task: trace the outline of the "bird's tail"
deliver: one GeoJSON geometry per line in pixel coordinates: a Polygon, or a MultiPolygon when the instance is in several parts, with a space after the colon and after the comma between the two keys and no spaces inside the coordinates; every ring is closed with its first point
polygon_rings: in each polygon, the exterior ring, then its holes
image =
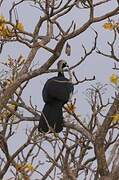
{"type": "Polygon", "coordinates": [[[61,130],[62,132],[63,126],[63,118],[62,107],[63,105],[61,103],[57,102],[53,101],[55,102],[50,103],[46,103],[44,106],[39,122],[38,130],[41,132],[48,132],[50,129],[50,132],[52,128],[54,132],[59,133],[61,130]]]}

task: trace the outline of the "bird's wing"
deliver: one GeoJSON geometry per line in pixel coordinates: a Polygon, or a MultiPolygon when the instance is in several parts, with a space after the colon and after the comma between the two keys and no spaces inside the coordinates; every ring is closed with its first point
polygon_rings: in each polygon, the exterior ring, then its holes
{"type": "Polygon", "coordinates": [[[55,99],[56,100],[63,102],[61,103],[66,103],[69,99],[71,91],[72,93],[73,91],[73,87],[72,83],[70,83],[68,79],[64,77],[60,78],[62,77],[58,78],[60,77],[55,77],[50,79],[49,79],[46,83],[43,89],[43,98],[45,102],[51,101],[55,99]]]}

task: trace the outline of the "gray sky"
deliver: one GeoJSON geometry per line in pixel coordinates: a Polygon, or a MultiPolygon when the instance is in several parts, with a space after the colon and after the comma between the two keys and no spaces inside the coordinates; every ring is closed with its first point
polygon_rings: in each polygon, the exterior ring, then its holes
{"type": "MultiPolygon", "coordinates": [[[[91,79],[95,74],[96,80],[92,82],[86,82],[75,87],[74,97],[77,97],[77,112],[81,114],[84,118],[90,111],[90,109],[84,95],[85,90],[92,84],[94,85],[95,83],[100,82],[103,84],[108,83],[110,84],[109,80],[109,76],[115,71],[112,69],[113,65],[113,61],[98,54],[94,52],[94,53],[87,58],[83,64],[75,69],[75,72],[80,81],[86,77],[91,79]]],[[[68,61],[69,67],[76,63],[83,55],[82,43],[89,51],[94,41],[94,31],[90,28],[78,37],[68,41],[72,49],[70,57],[67,57],[63,49],[60,59],[64,59],[68,61]]],[[[32,100],[33,104],[38,106],[41,111],[44,104],[42,98],[42,89],[45,82],[49,77],[56,75],[56,73],[54,74],[42,75],[30,81],[29,85],[28,85],[23,94],[23,98],[26,103],[30,102],[29,101],[29,97],[32,96],[32,100]]],[[[26,4],[28,3],[23,3],[23,5],[17,8],[19,16],[19,20],[23,23],[27,31],[33,31],[35,25],[39,16],[40,11],[34,8],[26,4]]],[[[21,54],[26,57],[29,53],[29,49],[23,45],[15,43],[8,43],[3,50],[2,54],[0,56],[0,60],[7,60],[8,55],[11,55],[11,57],[16,58],[21,54]]],[[[98,31],[99,35],[98,40],[98,45],[99,49],[105,51],[109,50],[107,43],[107,41],[113,40],[112,39],[113,32],[104,30],[102,26],[106,21],[92,25],[93,28],[98,31]]],[[[69,15],[62,19],[60,19],[64,27],[69,26],[72,20],[75,20],[77,24],[77,27],[81,25],[88,17],[85,10],[76,9],[75,11],[71,12],[70,17],[69,15]]],[[[43,50],[39,50],[35,59],[36,68],[39,64],[40,65],[47,60],[48,56],[47,52],[43,50]]],[[[95,16],[105,13],[105,9],[109,10],[116,6],[116,2],[113,1],[112,3],[108,3],[104,8],[98,8],[96,12],[95,11],[95,16]]],[[[8,9],[12,0],[5,0],[4,6],[0,10],[0,14],[4,15],[7,19],[8,15],[8,9]]],[[[106,93],[106,96],[109,97],[113,94],[113,89],[110,85],[106,93]]],[[[9,145],[12,147],[17,147],[24,137],[17,142],[9,145]]],[[[29,126],[27,123],[24,129],[29,126]]],[[[56,67],[56,62],[53,67],[56,67]]],[[[118,17],[115,18],[118,20],[118,17]]],[[[50,45],[53,46],[53,44],[50,45]]]]}
{"type": "MultiPolygon", "coordinates": [[[[88,56],[84,63],[75,69],[75,72],[80,81],[86,77],[89,78],[96,76],[96,80],[92,82],[86,82],[75,87],[74,96],[78,97],[77,100],[77,110],[80,114],[85,115],[89,112],[87,104],[85,100],[84,92],[91,84],[95,84],[97,82],[105,83],[109,83],[109,76],[115,71],[112,71],[113,63],[111,59],[103,57],[94,52],[92,55],[88,56]]],[[[90,28],[85,32],[80,35],[80,36],[68,41],[72,49],[70,57],[67,57],[63,49],[60,59],[65,59],[70,66],[76,63],[81,57],[84,53],[83,51],[82,44],[87,48],[85,49],[90,50],[94,41],[94,31],[90,28]]],[[[29,97],[32,96],[33,104],[38,106],[41,111],[43,106],[42,93],[42,89],[45,82],[50,76],[57,75],[53,73],[54,74],[43,75],[33,79],[30,82],[23,94],[23,98],[25,102],[29,102],[29,97]]],[[[29,32],[33,30],[36,23],[39,15],[42,12],[28,5],[28,3],[23,3],[23,5],[19,6],[17,9],[19,17],[19,21],[21,21],[24,25],[26,30],[29,32]]],[[[14,58],[18,58],[21,53],[26,58],[29,52],[29,49],[23,45],[16,43],[8,43],[3,50],[2,54],[0,56],[0,60],[6,61],[9,55],[14,58]]],[[[113,34],[112,32],[104,30],[102,26],[106,20],[100,23],[97,23],[91,26],[99,33],[98,42],[98,46],[100,50],[106,51],[110,49],[106,42],[112,40],[113,34]]],[[[77,27],[81,25],[88,17],[85,10],[81,10],[76,8],[73,12],[70,13],[70,17],[69,15],[64,18],[60,20],[62,24],[65,28],[69,26],[72,20],[75,20],[77,24],[77,27]]],[[[45,50],[39,50],[35,58],[35,61],[36,67],[46,61],[49,55],[45,50]]],[[[9,7],[13,1],[9,0],[4,0],[4,6],[0,10],[0,14],[4,15],[7,19],[9,17],[8,10],[9,7]]],[[[98,8],[95,13],[95,17],[105,12],[105,7],[108,12],[111,8],[116,6],[116,2],[106,4],[104,8],[98,8]]],[[[107,95],[111,95],[111,88],[107,90],[107,95]]],[[[56,62],[53,67],[56,67],[56,62]]],[[[50,45],[53,46],[53,44],[50,45]]]]}

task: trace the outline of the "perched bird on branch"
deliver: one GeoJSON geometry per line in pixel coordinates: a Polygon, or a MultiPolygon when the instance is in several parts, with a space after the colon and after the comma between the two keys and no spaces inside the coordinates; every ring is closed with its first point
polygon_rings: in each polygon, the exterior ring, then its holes
{"type": "Polygon", "coordinates": [[[45,104],[40,118],[39,123],[38,130],[41,132],[54,132],[58,133],[62,131],[63,127],[63,115],[62,108],[64,104],[68,102],[72,93],[74,88],[72,83],[64,75],[64,69],[69,66],[67,64],[64,60],[60,60],[57,65],[58,71],[58,76],[54,77],[49,79],[44,86],[42,94],[45,104]]]}

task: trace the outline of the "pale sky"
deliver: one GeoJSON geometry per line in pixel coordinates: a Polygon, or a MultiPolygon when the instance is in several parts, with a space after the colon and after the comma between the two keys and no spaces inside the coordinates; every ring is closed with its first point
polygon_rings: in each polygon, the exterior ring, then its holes
{"type": "MultiPolygon", "coordinates": [[[[115,71],[111,69],[113,66],[113,62],[111,59],[101,56],[94,52],[92,55],[88,56],[84,63],[75,69],[75,72],[80,81],[86,77],[91,79],[95,74],[96,80],[91,82],[89,81],[79,85],[75,87],[74,97],[77,97],[77,112],[81,114],[83,117],[87,117],[90,111],[87,101],[84,99],[86,98],[84,94],[85,90],[93,84],[94,86],[98,82],[103,84],[108,83],[110,84],[109,80],[109,76],[115,71]]],[[[70,57],[67,57],[64,51],[59,59],[63,59],[67,61],[70,66],[76,63],[80,59],[83,53],[82,43],[89,51],[94,41],[94,31],[90,28],[78,37],[68,41],[72,49],[70,57]]],[[[22,97],[27,104],[29,101],[29,97],[32,96],[32,103],[38,106],[39,110],[42,110],[44,104],[42,98],[42,89],[45,82],[49,77],[57,75],[56,73],[53,74],[43,75],[36,78],[32,79],[27,87],[24,92],[22,97]]],[[[33,30],[40,12],[36,9],[27,5],[27,3],[23,3],[23,5],[17,8],[19,19],[24,25],[26,30],[31,31],[33,30]]],[[[23,45],[15,43],[8,43],[5,47],[1,55],[0,56],[0,60],[7,60],[8,55],[11,55],[11,57],[16,58],[21,54],[26,58],[29,52],[29,49],[23,45]]],[[[98,40],[98,48],[105,52],[110,49],[106,42],[112,40],[113,33],[109,31],[104,30],[102,26],[106,21],[92,25],[93,28],[98,31],[99,35],[98,40]]],[[[75,20],[77,24],[77,27],[81,25],[87,18],[85,10],[81,10],[76,8],[76,10],[69,15],[62,19],[60,19],[64,27],[69,26],[72,20],[75,20]]],[[[34,64],[42,65],[42,63],[46,61],[49,55],[44,51],[39,50],[35,59],[34,64]]],[[[103,9],[98,8],[95,13],[95,17],[96,16],[103,14],[105,9],[109,10],[117,4],[113,1],[112,3],[107,3],[103,9]]],[[[4,0],[5,2],[3,7],[0,11],[0,16],[2,13],[7,19],[8,15],[7,10],[12,0],[4,0]]],[[[108,90],[107,88],[106,96],[109,97],[113,94],[113,88],[109,85],[108,90]]],[[[22,140],[18,139],[20,140],[14,144],[10,144],[11,147],[16,147],[22,140]]],[[[27,123],[24,129],[29,126],[27,123]]],[[[56,62],[53,67],[56,67],[56,62]]],[[[118,20],[118,17],[115,18],[118,20]]]]}

